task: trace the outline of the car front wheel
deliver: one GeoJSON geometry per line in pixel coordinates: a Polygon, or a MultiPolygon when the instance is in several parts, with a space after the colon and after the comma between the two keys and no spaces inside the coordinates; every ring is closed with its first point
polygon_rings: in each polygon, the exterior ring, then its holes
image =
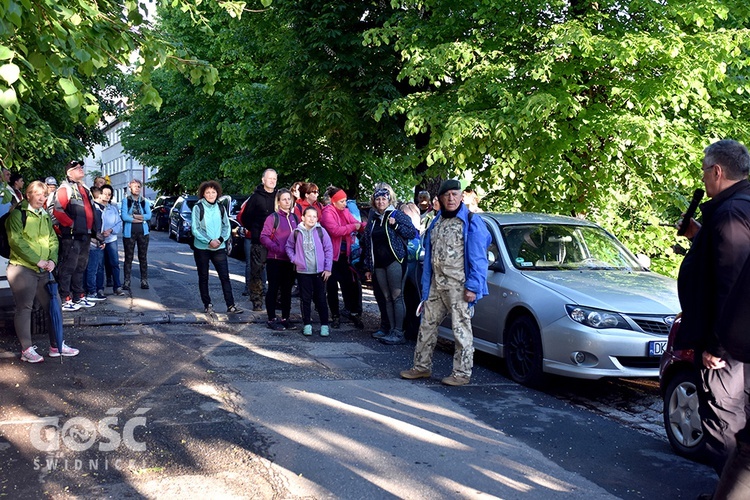
{"type": "Polygon", "coordinates": [[[705,445],[703,430],[699,413],[699,404],[697,388],[698,381],[697,374],[691,370],[683,370],[675,375],[668,385],[664,395],[663,414],[666,433],[671,446],[680,455],[693,460],[701,461],[705,445]]]}
{"type": "Polygon", "coordinates": [[[529,316],[520,316],[512,322],[505,335],[505,356],[509,372],[513,380],[526,386],[537,387],[543,383],[543,349],[539,329],[534,319],[529,316]]]}

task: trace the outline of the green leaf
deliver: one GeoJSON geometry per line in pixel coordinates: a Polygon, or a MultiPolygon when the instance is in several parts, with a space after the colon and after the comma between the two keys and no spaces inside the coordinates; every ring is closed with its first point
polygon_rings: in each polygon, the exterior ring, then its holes
{"type": "Polygon", "coordinates": [[[17,81],[20,74],[20,70],[18,66],[12,63],[8,63],[0,66],[0,77],[4,79],[10,86],[17,81]]]}
{"type": "Polygon", "coordinates": [[[15,53],[16,52],[11,49],[3,45],[0,45],[0,60],[6,60],[11,59],[14,57],[15,53]]]}
{"type": "Polygon", "coordinates": [[[78,94],[79,90],[74,81],[66,78],[59,78],[59,84],[62,89],[67,96],[78,94]]]}
{"type": "Polygon", "coordinates": [[[17,97],[15,91],[12,87],[7,89],[0,93],[0,106],[5,109],[13,107],[18,105],[17,97]]]}

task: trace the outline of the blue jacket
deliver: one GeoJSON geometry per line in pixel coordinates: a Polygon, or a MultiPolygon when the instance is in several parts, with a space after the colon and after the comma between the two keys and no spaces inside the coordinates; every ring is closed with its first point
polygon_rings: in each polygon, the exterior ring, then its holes
{"type": "Polygon", "coordinates": [[[137,201],[133,201],[129,194],[121,201],[121,217],[124,222],[123,238],[131,238],[131,229],[133,221],[133,208],[136,202],[141,204],[141,212],[143,216],[143,231],[145,235],[149,235],[149,227],[148,222],[152,217],[150,201],[141,196],[137,201]]]}
{"type": "Polygon", "coordinates": [[[390,248],[397,261],[401,263],[407,255],[407,247],[406,242],[419,234],[411,221],[407,215],[400,211],[390,207],[384,211],[382,216],[373,210],[368,223],[366,227],[362,244],[364,255],[364,265],[366,270],[372,271],[374,266],[374,253],[372,243],[372,231],[375,224],[385,224],[386,230],[386,234],[390,248]],[[392,226],[387,222],[391,216],[396,220],[396,224],[392,226]]]}
{"type": "MultiPolygon", "coordinates": [[[[476,300],[469,304],[473,306],[476,302],[489,293],[486,278],[489,264],[487,251],[491,243],[491,237],[481,216],[473,215],[470,221],[468,208],[462,203],[456,216],[464,222],[463,230],[464,252],[465,288],[476,294],[476,300]]],[[[432,275],[431,252],[431,231],[442,215],[438,213],[426,231],[424,238],[424,248],[425,252],[422,279],[422,300],[426,301],[428,297],[432,275]]]]}
{"type": "Polygon", "coordinates": [[[215,251],[226,248],[226,241],[231,237],[231,228],[227,212],[216,202],[212,204],[208,202],[205,198],[201,198],[193,207],[192,212],[192,231],[194,238],[194,247],[198,249],[215,251]],[[220,240],[220,245],[216,248],[210,248],[209,243],[214,239],[220,240]],[[200,217],[201,205],[203,208],[203,218],[200,217]]]}

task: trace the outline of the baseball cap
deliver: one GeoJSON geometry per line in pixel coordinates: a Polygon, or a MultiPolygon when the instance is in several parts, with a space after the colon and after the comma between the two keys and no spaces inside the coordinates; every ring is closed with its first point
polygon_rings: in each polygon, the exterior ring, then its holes
{"type": "Polygon", "coordinates": [[[45,179],[45,184],[50,185],[58,186],[58,183],[54,177],[50,176],[45,179]]]}
{"type": "Polygon", "coordinates": [[[73,160],[68,163],[66,167],[66,171],[75,168],[79,166],[84,166],[84,162],[80,160],[73,160]]]}

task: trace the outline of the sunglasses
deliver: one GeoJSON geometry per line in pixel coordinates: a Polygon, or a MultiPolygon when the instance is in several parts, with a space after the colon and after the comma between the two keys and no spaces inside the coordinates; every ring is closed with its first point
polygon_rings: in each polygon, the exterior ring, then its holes
{"type": "Polygon", "coordinates": [[[319,194],[319,191],[315,190],[316,191],[308,191],[307,194],[319,194]]]}

